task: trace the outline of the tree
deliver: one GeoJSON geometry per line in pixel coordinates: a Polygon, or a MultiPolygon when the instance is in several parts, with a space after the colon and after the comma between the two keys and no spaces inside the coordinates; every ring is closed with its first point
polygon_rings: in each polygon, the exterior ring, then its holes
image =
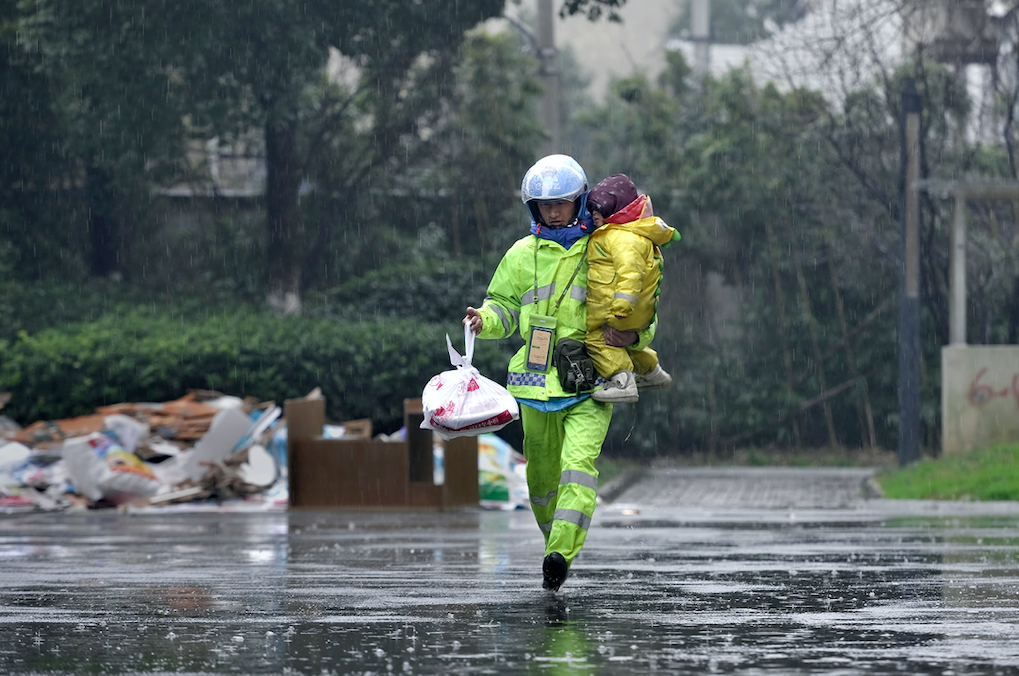
{"type": "MultiPolygon", "coordinates": [[[[864,249],[851,232],[835,234],[844,221],[847,204],[838,195],[844,180],[828,149],[819,145],[829,106],[817,92],[798,90],[783,94],[774,86],[757,86],[748,70],[735,70],[719,80],[692,80],[684,60],[677,53],[656,87],[638,75],[614,84],[614,98],[586,122],[593,130],[592,147],[610,150],[593,162],[630,174],[653,198],[656,212],[683,233],[683,241],[665,252],[667,277],[660,308],[658,350],[682,386],[651,399],[636,412],[651,435],[631,441],[656,447],[693,447],[717,452],[721,446],[777,438],[786,443],[839,444],[864,402],[851,399],[848,406],[826,407],[790,419],[788,414],[806,401],[855,378],[847,361],[824,356],[844,334],[838,323],[839,306],[852,317],[874,287],[859,295],[841,284],[843,259],[850,264],[864,249]],[[727,328],[708,295],[712,277],[723,280],[743,298],[736,324],[727,328]]],[[[861,444],[868,432],[853,433],[850,438],[861,444]]],[[[853,363],[870,364],[876,350],[853,363]]]]}
{"type": "MultiPolygon", "coordinates": [[[[340,109],[375,99],[370,115],[358,119],[358,134],[372,144],[361,143],[345,185],[350,186],[370,168],[376,172],[398,158],[408,138],[427,130],[428,116],[422,117],[407,103],[416,100],[418,92],[407,87],[424,54],[433,63],[443,64],[468,28],[501,12],[504,3],[499,0],[465,3],[454,0],[430,0],[413,3],[384,0],[366,3],[297,2],[293,0],[262,0],[239,9],[234,2],[202,3],[195,14],[203,18],[196,22],[191,16],[196,7],[187,1],[173,23],[188,28],[180,38],[196,48],[188,71],[192,86],[200,83],[215,85],[203,98],[216,101],[226,90],[238,103],[251,101],[264,126],[268,172],[266,202],[269,236],[268,301],[279,312],[292,312],[300,309],[301,250],[302,230],[297,203],[298,188],[319,147],[308,147],[305,155],[300,154],[300,134],[311,111],[300,106],[324,67],[331,46],[362,69],[359,89],[340,96],[340,109]],[[225,40],[221,32],[224,26],[231,27],[225,40]]],[[[577,13],[586,5],[618,6],[621,0],[566,1],[562,12],[577,13]]],[[[318,109],[330,111],[326,120],[336,120],[349,131],[349,121],[337,117],[335,104],[318,109]]],[[[332,134],[324,128],[309,138],[323,138],[332,134]]]]}
{"type": "Polygon", "coordinates": [[[506,231],[499,226],[507,219],[499,217],[508,211],[522,212],[516,188],[524,171],[533,162],[537,146],[545,133],[534,114],[534,105],[541,93],[541,86],[536,77],[536,60],[519,52],[517,40],[511,35],[488,35],[478,31],[465,41],[456,70],[456,85],[450,96],[451,110],[456,112],[442,126],[435,143],[436,155],[429,181],[431,185],[449,190],[452,209],[448,212],[453,248],[458,255],[463,252],[502,252],[516,238],[517,230],[506,231]]]}
{"type": "MultiPolygon", "coordinates": [[[[0,271],[8,261],[12,270],[16,268],[20,278],[38,279],[40,272],[60,257],[46,255],[54,248],[46,246],[41,226],[49,223],[44,213],[51,185],[66,177],[67,169],[59,154],[59,136],[55,132],[57,121],[54,112],[49,79],[39,70],[40,60],[37,55],[20,48],[18,39],[20,26],[16,3],[12,0],[1,0],[0,5],[0,146],[4,153],[4,160],[0,164],[0,271]]],[[[0,274],[0,281],[8,275],[0,274]]]]}
{"type": "Polygon", "coordinates": [[[124,276],[132,241],[148,201],[148,189],[182,153],[184,112],[166,47],[153,38],[160,33],[159,12],[140,3],[70,2],[43,0],[27,6],[21,21],[22,45],[38,60],[50,83],[50,103],[47,113],[57,118],[63,152],[78,165],[73,181],[82,183],[88,204],[82,217],[88,237],[88,269],[96,277],[124,276]]]}
{"type": "MultiPolygon", "coordinates": [[[[98,276],[125,273],[130,244],[158,170],[183,170],[183,147],[189,137],[229,137],[240,129],[261,128],[268,171],[265,189],[268,252],[266,296],[271,306],[283,313],[299,310],[304,240],[298,193],[316,162],[318,147],[301,146],[331,122],[339,122],[333,105],[320,106],[321,80],[332,47],[359,69],[362,86],[345,97],[348,102],[379,102],[350,131],[371,142],[360,144],[364,153],[350,175],[361,176],[365,166],[379,167],[399,155],[412,126],[422,123],[407,116],[405,104],[416,93],[406,89],[411,71],[430,59],[439,64],[455,51],[464,30],[502,11],[503,1],[465,3],[452,0],[426,0],[410,3],[382,0],[360,3],[298,2],[294,0],[258,0],[253,3],[174,1],[117,3],[106,0],[40,0],[22,4],[23,44],[37,51],[46,70],[59,89],[56,110],[66,112],[67,153],[79,159],[88,202],[91,272],[98,276]]],[[[565,1],[565,13],[620,5],[622,0],[565,1]]]]}
{"type": "Polygon", "coordinates": [[[398,97],[370,85],[379,78],[362,75],[353,86],[324,83],[317,105],[320,111],[305,128],[300,145],[309,149],[310,172],[315,188],[306,201],[314,238],[305,267],[306,286],[327,281],[334,286],[383,266],[408,264],[425,255],[418,237],[420,231],[435,230],[445,237],[445,254],[472,256],[505,244],[502,212],[518,204],[511,187],[531,161],[542,132],[533,113],[533,102],[541,93],[534,74],[534,60],[519,52],[512,34],[490,35],[481,26],[467,34],[456,53],[446,49],[416,63],[392,88],[402,93],[398,97]],[[362,130],[365,119],[376,121],[370,135],[362,130]]]}
{"type": "Polygon", "coordinates": [[[173,37],[192,46],[184,61],[188,82],[203,102],[230,100],[236,109],[248,104],[264,129],[267,167],[266,206],[269,251],[267,296],[270,306],[281,313],[299,312],[303,230],[298,207],[298,189],[305,176],[308,158],[300,153],[299,136],[310,112],[304,105],[308,88],[316,83],[327,62],[330,46],[354,61],[363,71],[362,82],[371,83],[379,97],[395,105],[378,107],[361,133],[375,141],[371,156],[392,157],[400,136],[391,123],[396,104],[408,94],[398,87],[422,54],[454,48],[464,30],[501,11],[501,2],[460,3],[453,0],[432,0],[407,4],[391,0],[362,3],[298,2],[291,0],[263,0],[240,7],[234,2],[179,3],[171,9],[170,24],[180,26],[173,37]]]}
{"type": "MultiPolygon", "coordinates": [[[[669,286],[664,290],[657,346],[681,387],[650,398],[634,414],[654,436],[630,441],[648,452],[656,447],[719,448],[741,444],[894,444],[897,407],[894,374],[895,301],[899,268],[899,103],[907,76],[915,80],[923,99],[923,172],[926,177],[1010,176],[1009,140],[1019,66],[1012,62],[997,65],[999,127],[978,125],[958,64],[934,62],[934,43],[915,38],[904,52],[902,36],[924,36],[908,23],[919,17],[909,9],[931,5],[890,2],[819,3],[800,21],[750,47],[746,68],[719,78],[694,79],[680,56],[675,54],[657,86],[638,75],[615,82],[609,102],[579,121],[591,134],[581,159],[595,176],[624,171],[654,198],[655,210],[684,234],[681,244],[665,254],[669,286]],[[741,299],[736,335],[721,341],[709,307],[688,301],[708,295],[708,272],[722,277],[741,299]]],[[[988,342],[1008,341],[1013,332],[1018,220],[1010,204],[970,207],[983,221],[969,239],[970,331],[988,342]]],[[[926,193],[922,206],[922,341],[926,368],[922,407],[927,446],[937,447],[937,381],[938,350],[947,340],[947,288],[949,203],[926,193]]]]}
{"type": "MultiPolygon", "coordinates": [[[[825,135],[854,181],[848,186],[886,215],[871,221],[871,238],[880,244],[882,264],[897,265],[899,202],[899,107],[904,78],[913,77],[923,102],[921,174],[928,179],[949,181],[964,176],[1016,179],[1016,112],[1019,99],[1017,7],[1015,3],[932,3],[915,0],[886,0],[868,3],[823,3],[801,28],[762,44],[754,62],[770,62],[768,72],[786,84],[810,82],[835,103],[843,103],[841,116],[834,107],[825,135]],[[992,87],[971,101],[968,79],[968,63],[983,69],[992,87]]],[[[1016,236],[1019,219],[1013,209],[985,203],[972,208],[983,220],[973,220],[968,246],[972,265],[967,267],[971,312],[970,334],[988,342],[1015,341],[1019,335],[1019,251],[1016,236]]],[[[936,377],[939,348],[948,341],[948,287],[950,203],[925,191],[921,200],[921,287],[924,359],[936,377]]],[[[936,378],[925,378],[924,421],[928,444],[936,448],[939,431],[936,378]]]]}
{"type": "MultiPolygon", "coordinates": [[[[27,44],[37,46],[46,69],[61,86],[57,108],[67,111],[68,146],[81,158],[91,207],[92,271],[97,276],[119,271],[136,223],[136,198],[147,193],[143,180],[152,176],[152,168],[181,157],[186,132],[213,134],[235,130],[239,120],[263,127],[268,174],[265,192],[269,254],[267,296],[272,306],[283,313],[299,310],[299,277],[302,248],[297,191],[304,177],[305,159],[299,154],[298,136],[306,114],[305,95],[325,67],[332,46],[356,61],[383,96],[402,96],[391,88],[425,51],[454,48],[463,30],[501,11],[502,2],[460,3],[450,0],[409,3],[382,0],[368,3],[297,2],[292,0],[261,0],[253,3],[213,2],[161,2],[112,3],[105,0],[38,0],[23,21],[27,44]]],[[[382,147],[395,139],[376,137],[382,147]]]]}

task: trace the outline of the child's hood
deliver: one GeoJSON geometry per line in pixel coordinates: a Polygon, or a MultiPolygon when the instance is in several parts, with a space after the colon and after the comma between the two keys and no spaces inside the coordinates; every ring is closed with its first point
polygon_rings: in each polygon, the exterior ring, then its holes
{"type": "Polygon", "coordinates": [[[629,231],[651,240],[655,244],[661,246],[679,238],[679,233],[672,227],[668,225],[659,217],[650,217],[619,224],[613,223],[607,223],[597,230],[595,235],[612,230],[624,230],[629,231]]]}
{"type": "Polygon", "coordinates": [[[679,233],[660,218],[653,215],[651,199],[647,195],[639,197],[622,209],[612,215],[595,234],[614,229],[621,229],[633,232],[649,239],[657,245],[661,246],[679,239],[679,233]]]}

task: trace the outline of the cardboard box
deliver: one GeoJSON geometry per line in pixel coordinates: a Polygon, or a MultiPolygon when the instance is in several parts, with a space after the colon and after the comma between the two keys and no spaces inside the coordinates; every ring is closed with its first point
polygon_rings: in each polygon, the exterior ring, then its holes
{"type": "Polygon", "coordinates": [[[445,481],[437,486],[433,479],[433,448],[432,431],[419,429],[423,416],[420,398],[404,401],[404,421],[407,432],[406,441],[390,442],[372,439],[370,421],[363,420],[340,423],[354,434],[341,439],[323,439],[322,433],[325,422],[325,398],[286,401],[285,409],[288,431],[288,462],[290,507],[410,508],[442,510],[477,506],[479,501],[477,438],[463,437],[446,442],[444,454],[445,481]]]}

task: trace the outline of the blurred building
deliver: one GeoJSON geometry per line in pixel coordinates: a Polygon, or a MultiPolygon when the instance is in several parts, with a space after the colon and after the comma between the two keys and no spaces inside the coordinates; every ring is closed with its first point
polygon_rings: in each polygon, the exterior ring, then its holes
{"type": "MultiPolygon", "coordinates": [[[[623,22],[612,22],[603,17],[597,21],[591,21],[580,15],[564,18],[558,16],[559,2],[555,3],[554,33],[556,48],[571,50],[579,63],[584,77],[589,80],[587,92],[595,101],[602,101],[613,78],[625,77],[635,72],[642,72],[650,78],[656,77],[665,66],[665,50],[669,37],[669,30],[679,15],[686,0],[628,0],[618,11],[623,22]]],[[[507,3],[506,14],[528,24],[535,23],[538,9],[536,0],[526,0],[522,4],[507,3]]]]}

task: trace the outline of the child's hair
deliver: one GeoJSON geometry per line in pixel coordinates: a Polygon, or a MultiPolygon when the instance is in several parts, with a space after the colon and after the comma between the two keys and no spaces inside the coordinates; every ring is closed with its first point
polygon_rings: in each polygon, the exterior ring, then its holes
{"type": "Polygon", "coordinates": [[[607,218],[625,207],[638,198],[638,194],[635,186],[628,176],[624,174],[617,174],[608,177],[599,182],[590,192],[587,199],[587,204],[590,211],[597,211],[603,218],[607,218]]]}

